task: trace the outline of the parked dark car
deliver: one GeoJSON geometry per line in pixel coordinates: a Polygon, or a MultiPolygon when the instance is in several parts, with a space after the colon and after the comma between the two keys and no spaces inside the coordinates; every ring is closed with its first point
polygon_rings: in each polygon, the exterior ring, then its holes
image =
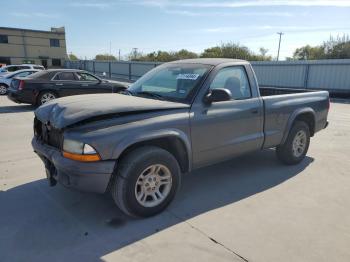
{"type": "Polygon", "coordinates": [[[33,147],[35,151],[44,162],[48,179],[51,185],[55,185],[57,181],[68,187],[86,191],[102,193],[110,191],[118,207],[127,214],[134,216],[150,216],[160,212],[172,201],[180,185],[181,176],[197,168],[212,164],[253,151],[275,147],[277,156],[284,164],[291,165],[300,163],[307,153],[311,137],[326,127],[329,107],[329,95],[327,91],[298,90],[279,88],[259,88],[253,69],[249,63],[241,60],[223,59],[194,59],[166,63],[148,72],[124,92],[130,95],[90,95],[58,99],[38,108],[35,113],[33,147]]]}
{"type": "Polygon", "coordinates": [[[19,78],[14,78],[8,90],[8,98],[17,103],[26,103],[34,105],[40,105],[57,98],[61,97],[84,94],[105,93],[113,93],[118,92],[126,88],[124,85],[106,80],[101,79],[98,77],[85,71],[72,69],[52,69],[38,72],[27,77],[19,78]]]}

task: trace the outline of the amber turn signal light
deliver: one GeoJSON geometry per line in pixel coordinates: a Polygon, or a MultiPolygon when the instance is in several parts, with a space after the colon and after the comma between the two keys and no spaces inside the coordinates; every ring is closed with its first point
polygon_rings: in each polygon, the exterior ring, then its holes
{"type": "Polygon", "coordinates": [[[84,155],[71,153],[63,151],[63,156],[66,158],[77,161],[86,162],[91,162],[100,161],[101,159],[99,155],[97,154],[86,154],[84,155]]]}

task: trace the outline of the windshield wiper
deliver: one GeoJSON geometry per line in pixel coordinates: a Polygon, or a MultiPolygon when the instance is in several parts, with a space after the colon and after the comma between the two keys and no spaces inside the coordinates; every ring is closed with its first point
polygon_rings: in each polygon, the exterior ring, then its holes
{"type": "Polygon", "coordinates": [[[140,96],[145,95],[151,97],[156,98],[160,100],[165,100],[165,98],[161,95],[154,93],[146,91],[139,91],[141,92],[133,93],[133,94],[137,96],[138,95],[142,95],[140,96]]]}

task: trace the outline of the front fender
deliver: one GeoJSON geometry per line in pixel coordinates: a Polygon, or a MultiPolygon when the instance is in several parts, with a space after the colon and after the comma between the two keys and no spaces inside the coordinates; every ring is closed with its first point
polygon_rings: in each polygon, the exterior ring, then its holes
{"type": "Polygon", "coordinates": [[[301,115],[306,113],[314,115],[313,116],[314,125],[315,123],[316,115],[314,110],[310,107],[304,107],[306,108],[301,108],[294,111],[290,116],[287,123],[281,143],[282,144],[284,144],[288,136],[294,122],[297,117],[301,115]]]}
{"type": "Polygon", "coordinates": [[[181,140],[185,146],[187,153],[188,157],[188,161],[189,171],[192,167],[192,152],[190,140],[186,133],[180,130],[176,129],[161,129],[159,130],[155,130],[128,136],[124,137],[123,140],[118,143],[114,149],[112,155],[112,159],[118,159],[123,152],[129,147],[137,143],[144,142],[156,139],[163,138],[172,137],[177,138],[181,140]]]}

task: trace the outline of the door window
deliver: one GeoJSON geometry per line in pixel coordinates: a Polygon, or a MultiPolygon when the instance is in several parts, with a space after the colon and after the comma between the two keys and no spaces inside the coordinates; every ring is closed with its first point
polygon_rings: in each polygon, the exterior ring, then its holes
{"type": "Polygon", "coordinates": [[[76,74],[77,76],[79,81],[93,81],[98,82],[99,80],[95,77],[90,74],[83,72],[77,72],[76,74]]]}
{"type": "Polygon", "coordinates": [[[229,67],[221,69],[217,74],[210,85],[210,89],[219,88],[223,88],[228,89],[231,93],[232,99],[237,100],[246,99],[251,97],[251,91],[249,83],[244,67],[240,66],[234,67],[229,67]]]}
{"type": "Polygon", "coordinates": [[[19,67],[17,66],[11,66],[6,68],[8,72],[13,72],[19,70],[19,67]]]}
{"type": "Polygon", "coordinates": [[[24,72],[21,72],[12,76],[13,77],[24,77],[29,75],[33,73],[34,72],[28,71],[24,72]]]}
{"type": "Polygon", "coordinates": [[[75,81],[76,80],[74,76],[73,72],[63,72],[58,74],[57,74],[54,79],[55,80],[73,81],[75,81]]]}

